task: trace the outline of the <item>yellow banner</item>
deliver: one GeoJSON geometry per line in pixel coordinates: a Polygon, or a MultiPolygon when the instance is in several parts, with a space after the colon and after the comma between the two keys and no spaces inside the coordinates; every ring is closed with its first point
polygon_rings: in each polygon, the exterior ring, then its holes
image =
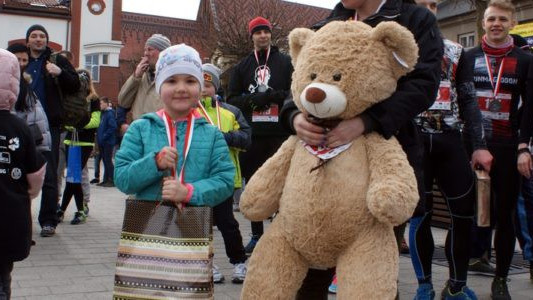
{"type": "Polygon", "coordinates": [[[514,29],[510,31],[510,33],[515,34],[517,34],[525,38],[528,37],[533,37],[533,22],[529,23],[527,23],[518,25],[513,28],[514,29]]]}

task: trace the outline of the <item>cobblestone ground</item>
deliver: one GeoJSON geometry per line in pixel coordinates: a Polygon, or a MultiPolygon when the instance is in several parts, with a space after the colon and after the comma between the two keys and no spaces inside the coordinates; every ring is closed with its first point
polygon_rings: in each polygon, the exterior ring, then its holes
{"type": "MultiPolygon", "coordinates": [[[[87,223],[79,225],[69,225],[74,213],[75,205],[73,200],[65,216],[65,222],[59,225],[55,237],[43,238],[39,236],[40,229],[38,223],[34,222],[34,239],[36,243],[28,259],[15,264],[12,286],[14,299],[70,299],[110,299],[113,287],[113,279],[117,246],[122,222],[125,196],[115,188],[103,188],[92,185],[91,193],[90,214],[87,223]]],[[[239,299],[241,285],[232,284],[230,279],[233,268],[227,260],[220,231],[215,230],[215,261],[226,278],[226,283],[215,285],[215,299],[239,299]]],[[[400,257],[400,295],[402,299],[412,299],[416,288],[416,281],[409,258],[400,257]]],[[[533,299],[533,284],[529,279],[529,274],[510,275],[509,287],[514,300],[533,299]]],[[[489,299],[491,278],[471,275],[469,279],[469,285],[478,295],[480,299],[489,299]]],[[[447,278],[447,269],[433,264],[433,279],[438,295],[447,278]]],[[[244,242],[249,241],[250,223],[239,213],[235,214],[240,224],[244,242]]],[[[436,244],[444,245],[444,231],[434,228],[436,244]]],[[[37,215],[40,201],[38,197],[33,204],[33,214],[37,215]]],[[[336,299],[333,295],[329,299],[336,299]]],[[[268,226],[268,221],[264,223],[268,226]]]]}

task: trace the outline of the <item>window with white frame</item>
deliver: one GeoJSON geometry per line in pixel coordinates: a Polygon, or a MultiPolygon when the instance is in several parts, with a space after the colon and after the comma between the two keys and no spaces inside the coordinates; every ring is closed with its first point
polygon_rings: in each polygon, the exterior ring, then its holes
{"type": "Polygon", "coordinates": [[[469,32],[471,33],[466,33],[458,35],[458,39],[457,42],[463,46],[465,48],[470,48],[475,46],[475,33],[473,32],[469,32]]]}
{"type": "Polygon", "coordinates": [[[99,82],[99,69],[100,65],[99,54],[88,54],[90,55],[85,55],[85,69],[89,71],[91,75],[93,82],[99,82]]]}

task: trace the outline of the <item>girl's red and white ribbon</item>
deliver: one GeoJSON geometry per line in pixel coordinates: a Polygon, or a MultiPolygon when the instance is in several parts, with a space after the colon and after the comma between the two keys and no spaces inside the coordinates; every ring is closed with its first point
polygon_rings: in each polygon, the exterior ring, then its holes
{"type": "MultiPolygon", "coordinates": [[[[191,111],[187,116],[187,124],[183,149],[183,159],[182,164],[178,178],[180,183],[184,184],[184,173],[186,160],[189,152],[194,130],[195,116],[192,109],[191,111]]],[[[163,120],[165,125],[168,141],[170,147],[175,148],[176,144],[177,129],[175,123],[167,113],[163,111],[163,120]]],[[[171,169],[171,176],[176,179],[176,169],[175,167],[171,169]]],[[[183,203],[179,203],[179,209],[183,208],[183,203]]]]}

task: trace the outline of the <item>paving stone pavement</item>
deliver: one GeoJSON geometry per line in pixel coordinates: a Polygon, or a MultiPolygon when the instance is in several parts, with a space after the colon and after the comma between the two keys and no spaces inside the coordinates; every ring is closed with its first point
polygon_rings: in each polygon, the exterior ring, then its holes
{"type": "MultiPolygon", "coordinates": [[[[40,228],[36,220],[40,199],[35,199],[33,204],[34,226],[33,238],[36,242],[29,257],[24,261],[15,263],[15,268],[13,272],[12,299],[44,300],[77,299],[111,299],[116,253],[123,216],[124,202],[126,196],[115,188],[105,188],[91,185],[90,215],[86,224],[76,225],[69,225],[74,213],[75,205],[73,200],[65,215],[65,222],[59,225],[55,236],[46,238],[39,237],[40,228]]],[[[226,278],[226,283],[215,285],[215,299],[228,300],[239,299],[242,285],[231,284],[232,266],[226,257],[222,238],[218,230],[214,230],[215,261],[226,278]]],[[[412,299],[416,288],[416,281],[411,263],[408,258],[400,257],[399,291],[401,299],[412,299]]],[[[514,300],[533,299],[533,284],[529,279],[529,274],[510,275],[509,287],[514,300]]],[[[479,299],[489,299],[491,278],[472,275],[468,277],[469,285],[478,295],[479,299]]],[[[447,269],[433,264],[433,281],[438,295],[447,278],[447,269]]],[[[249,241],[250,223],[240,213],[236,213],[245,244],[249,241]]],[[[444,245],[445,232],[439,229],[434,229],[436,244],[444,245]]],[[[332,294],[328,299],[336,299],[332,294]]],[[[270,222],[266,221],[266,227],[270,222]]]]}

